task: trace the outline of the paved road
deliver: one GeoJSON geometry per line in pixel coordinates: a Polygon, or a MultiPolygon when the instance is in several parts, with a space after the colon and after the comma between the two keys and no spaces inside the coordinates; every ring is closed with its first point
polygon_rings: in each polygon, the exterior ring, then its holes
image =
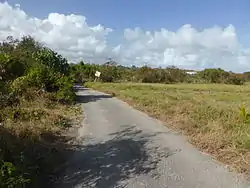
{"type": "Polygon", "coordinates": [[[185,138],[169,130],[160,122],[132,108],[125,103],[102,93],[85,89],[78,91],[78,96],[84,106],[85,120],[84,126],[79,129],[79,148],[75,153],[68,165],[68,169],[65,171],[63,183],[60,187],[73,187],[78,188],[82,187],[111,188],[193,188],[245,188],[250,186],[243,183],[242,178],[234,173],[230,173],[220,164],[212,160],[210,156],[201,153],[187,142],[185,138]]]}

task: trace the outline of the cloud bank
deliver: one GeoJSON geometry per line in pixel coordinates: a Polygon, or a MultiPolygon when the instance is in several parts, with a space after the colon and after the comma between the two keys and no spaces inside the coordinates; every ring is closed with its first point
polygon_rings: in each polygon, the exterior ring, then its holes
{"type": "Polygon", "coordinates": [[[228,70],[237,71],[246,71],[250,69],[250,49],[243,48],[238,39],[236,29],[232,24],[224,28],[217,26],[199,31],[188,24],[182,26],[176,31],[171,31],[166,28],[154,31],[147,31],[140,28],[128,28],[124,29],[123,38],[123,44],[111,45],[107,42],[107,38],[112,38],[113,29],[101,25],[89,26],[85,16],[72,14],[67,15],[56,13],[51,13],[44,19],[40,19],[26,14],[19,5],[12,6],[5,2],[0,4],[0,40],[4,40],[9,35],[19,38],[25,35],[30,35],[39,41],[59,52],[71,61],[76,62],[83,59],[92,62],[105,62],[108,57],[115,59],[119,63],[125,65],[143,65],[147,64],[154,67],[164,67],[172,65],[183,68],[198,69],[219,67],[228,70]]]}

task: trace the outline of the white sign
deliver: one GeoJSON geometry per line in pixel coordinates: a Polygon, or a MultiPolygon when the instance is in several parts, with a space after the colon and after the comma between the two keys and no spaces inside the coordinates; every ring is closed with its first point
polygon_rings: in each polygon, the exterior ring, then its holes
{"type": "Polygon", "coordinates": [[[101,72],[97,71],[96,70],[95,76],[99,78],[101,74],[101,72]]]}

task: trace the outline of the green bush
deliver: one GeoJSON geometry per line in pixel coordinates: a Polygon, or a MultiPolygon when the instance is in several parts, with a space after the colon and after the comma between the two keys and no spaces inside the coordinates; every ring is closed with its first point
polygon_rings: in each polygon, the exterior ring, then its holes
{"type": "Polygon", "coordinates": [[[45,66],[50,70],[64,74],[68,74],[69,72],[69,65],[67,62],[67,60],[60,55],[58,54],[54,51],[48,48],[41,48],[43,49],[39,50],[35,56],[36,56],[36,60],[41,64],[45,66]]]}
{"type": "Polygon", "coordinates": [[[11,162],[6,162],[2,160],[0,160],[0,187],[3,188],[20,188],[25,187],[26,184],[29,183],[30,180],[29,179],[25,179],[22,175],[11,162]]]}
{"type": "Polygon", "coordinates": [[[74,91],[73,88],[74,82],[70,77],[66,76],[63,76],[56,80],[56,81],[55,85],[59,88],[57,92],[56,93],[56,99],[60,101],[61,102],[66,103],[70,103],[74,102],[76,96],[74,91]]]}
{"type": "Polygon", "coordinates": [[[114,82],[118,80],[119,80],[120,76],[118,68],[116,66],[104,65],[101,67],[100,68],[101,75],[100,77],[101,81],[106,82],[114,82]]]}
{"type": "Polygon", "coordinates": [[[28,87],[28,80],[27,76],[24,76],[16,78],[11,84],[10,87],[10,91],[16,95],[19,96],[23,95],[23,93],[25,93],[28,87]]]}
{"type": "Polygon", "coordinates": [[[230,73],[223,70],[219,68],[220,69],[206,69],[202,71],[199,72],[199,74],[200,78],[205,80],[210,83],[225,83],[228,78],[230,75],[230,73]]]}
{"type": "Polygon", "coordinates": [[[1,120],[1,115],[5,108],[7,107],[11,107],[15,106],[19,104],[19,99],[17,95],[15,95],[15,93],[9,91],[12,90],[8,88],[10,88],[9,84],[5,84],[5,88],[3,92],[0,92],[0,118],[1,120]]]}
{"type": "Polygon", "coordinates": [[[9,55],[4,53],[0,54],[0,75],[1,81],[7,81],[12,80],[18,77],[23,75],[25,71],[25,67],[23,63],[18,59],[16,59],[9,55]]]}
{"type": "Polygon", "coordinates": [[[234,76],[236,75],[231,75],[226,81],[225,83],[228,84],[239,85],[243,85],[245,83],[245,79],[240,77],[234,76]]]}

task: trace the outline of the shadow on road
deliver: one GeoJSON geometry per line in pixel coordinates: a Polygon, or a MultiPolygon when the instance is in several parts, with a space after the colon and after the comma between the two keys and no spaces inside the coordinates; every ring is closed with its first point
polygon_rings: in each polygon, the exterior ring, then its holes
{"type": "Polygon", "coordinates": [[[94,102],[98,100],[100,100],[106,98],[112,98],[112,96],[108,94],[92,94],[87,92],[83,94],[80,94],[81,91],[88,91],[89,89],[82,86],[77,85],[73,87],[75,88],[74,89],[77,93],[76,92],[77,96],[76,101],[79,103],[83,103],[94,102]]]}
{"type": "Polygon", "coordinates": [[[76,99],[78,103],[82,103],[95,102],[95,101],[107,98],[112,98],[112,96],[104,94],[95,95],[89,94],[85,94],[87,95],[78,95],[77,94],[76,99]]]}
{"type": "Polygon", "coordinates": [[[111,134],[112,139],[108,140],[109,141],[94,144],[90,144],[83,146],[78,146],[78,149],[76,150],[72,159],[64,168],[65,171],[62,173],[61,177],[57,182],[55,187],[69,188],[76,187],[91,187],[102,188],[117,187],[121,188],[126,186],[126,180],[136,176],[145,174],[149,175],[150,173],[155,179],[158,176],[154,175],[154,169],[156,169],[158,164],[162,159],[174,154],[175,153],[167,149],[159,148],[150,146],[150,138],[155,135],[144,135],[139,131],[135,130],[134,127],[129,126],[121,131],[111,134]]]}
{"type": "Polygon", "coordinates": [[[77,84],[72,88],[76,91],[82,91],[87,90],[89,89],[85,87],[78,84],[77,86],[77,84]]]}

